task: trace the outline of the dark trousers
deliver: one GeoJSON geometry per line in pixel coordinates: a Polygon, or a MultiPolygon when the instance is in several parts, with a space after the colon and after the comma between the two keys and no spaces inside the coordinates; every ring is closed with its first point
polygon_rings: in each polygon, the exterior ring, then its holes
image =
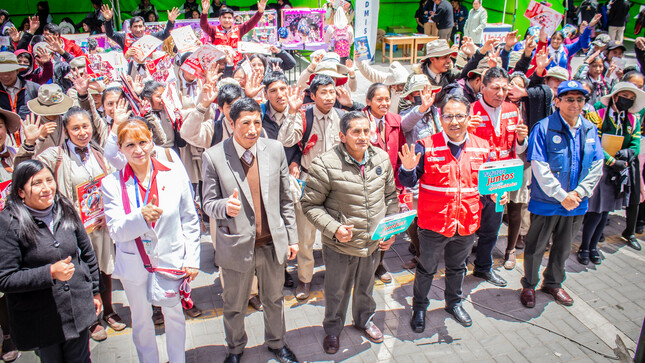
{"type": "Polygon", "coordinates": [[[597,250],[597,245],[606,226],[608,217],[608,212],[599,213],[589,212],[584,216],[583,223],[583,229],[582,240],[580,250],[584,251],[597,250]]]}
{"type": "Polygon", "coordinates": [[[79,334],[78,338],[71,339],[64,342],[37,349],[35,349],[42,363],[84,363],[91,362],[89,346],[89,333],[88,329],[83,329],[79,334]]]}
{"type": "Polygon", "coordinates": [[[322,252],[326,269],[324,283],[325,313],[323,327],[327,335],[339,336],[344,326],[349,300],[353,289],[352,310],[354,325],[364,328],[372,318],[376,310],[376,303],[372,295],[373,291],[376,270],[378,266],[381,253],[379,250],[373,252],[370,256],[362,257],[348,255],[337,252],[323,244],[322,252]]]}
{"type": "Polygon", "coordinates": [[[522,223],[522,211],[523,203],[517,203],[509,202],[507,206],[508,216],[508,231],[507,246],[506,251],[512,251],[515,247],[520,234],[520,231],[522,223]]]}
{"type": "Polygon", "coordinates": [[[474,235],[447,237],[433,231],[419,228],[420,253],[415,276],[413,290],[413,311],[426,310],[429,304],[428,297],[441,255],[444,251],[445,269],[445,290],[444,294],[446,307],[451,308],[461,304],[462,296],[462,285],[466,271],[466,260],[469,255],[474,243],[474,235]]]}
{"type": "Polygon", "coordinates": [[[549,240],[553,234],[553,244],[550,250],[549,259],[546,268],[543,273],[544,279],[542,286],[549,288],[560,288],[565,278],[565,261],[569,257],[572,243],[573,236],[580,230],[584,215],[576,216],[544,216],[531,214],[531,225],[528,233],[526,237],[526,246],[524,252],[524,266],[525,274],[521,281],[524,288],[535,288],[539,281],[539,269],[549,240]]]}
{"type": "Polygon", "coordinates": [[[475,267],[473,271],[478,272],[486,273],[491,270],[493,262],[492,257],[492,253],[497,241],[500,227],[502,222],[503,212],[495,212],[495,203],[491,200],[490,196],[482,196],[481,200],[483,207],[482,207],[480,228],[477,232],[478,240],[477,244],[476,257],[474,263],[475,267]]]}

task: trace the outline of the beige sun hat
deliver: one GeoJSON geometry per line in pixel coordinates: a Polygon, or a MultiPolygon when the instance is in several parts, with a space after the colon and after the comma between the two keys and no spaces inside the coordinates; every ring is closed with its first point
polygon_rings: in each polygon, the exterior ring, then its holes
{"type": "Polygon", "coordinates": [[[426,55],[418,59],[421,61],[431,57],[442,57],[446,55],[451,55],[455,58],[458,54],[458,52],[451,49],[448,43],[445,39],[437,39],[430,42],[426,44],[426,55]]]}
{"type": "Polygon", "coordinates": [[[563,81],[568,81],[569,79],[569,74],[568,70],[562,67],[556,67],[558,66],[548,69],[544,79],[551,77],[559,79],[563,81]]]}
{"type": "Polygon", "coordinates": [[[82,56],[80,56],[72,59],[69,63],[70,67],[73,68],[85,68],[87,65],[87,61],[86,57],[82,56]]]}
{"type": "Polygon", "coordinates": [[[401,84],[406,84],[409,73],[402,64],[395,60],[389,67],[388,74],[386,78],[383,83],[388,86],[392,85],[401,84]]]}
{"type": "Polygon", "coordinates": [[[320,62],[317,66],[314,72],[309,79],[309,84],[315,77],[315,76],[320,74],[327,75],[331,77],[336,80],[336,86],[339,86],[347,82],[348,78],[347,74],[343,74],[338,71],[338,68],[342,66],[332,61],[328,61],[326,62],[320,62]]]}
{"type": "Polygon", "coordinates": [[[15,132],[20,128],[21,120],[19,115],[13,112],[0,108],[0,116],[4,121],[6,129],[8,134],[11,134],[15,132]]]}
{"type": "Polygon", "coordinates": [[[442,87],[432,85],[425,74],[416,74],[411,76],[408,82],[409,86],[407,91],[401,95],[401,98],[405,98],[410,94],[417,91],[422,91],[425,87],[429,86],[431,90],[436,90],[442,87]]]}
{"type": "Polygon", "coordinates": [[[24,70],[28,68],[27,66],[23,66],[18,63],[17,57],[14,53],[10,52],[0,52],[0,72],[9,72],[17,70],[24,70]]]}
{"type": "Polygon", "coordinates": [[[27,106],[34,114],[42,116],[47,116],[60,115],[66,112],[73,104],[73,100],[68,96],[63,93],[61,87],[56,84],[44,84],[39,87],[38,92],[38,97],[27,102],[27,106]]]}
{"type": "Polygon", "coordinates": [[[612,89],[611,93],[601,98],[602,105],[609,106],[609,102],[614,95],[622,91],[627,91],[635,93],[636,98],[634,101],[634,105],[627,111],[630,113],[637,113],[641,111],[645,106],[645,93],[635,85],[630,82],[618,82],[612,89]]]}
{"type": "Polygon", "coordinates": [[[346,75],[350,72],[348,67],[341,63],[341,58],[337,53],[333,52],[326,52],[323,57],[320,63],[328,62],[332,62],[336,64],[337,64],[337,71],[342,74],[346,75]]]}

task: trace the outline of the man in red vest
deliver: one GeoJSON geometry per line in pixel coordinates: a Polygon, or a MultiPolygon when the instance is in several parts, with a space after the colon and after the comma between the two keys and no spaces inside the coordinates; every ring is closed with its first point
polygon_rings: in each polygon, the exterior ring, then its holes
{"type": "MultiPolygon", "coordinates": [[[[504,69],[497,67],[492,67],[483,75],[481,90],[482,97],[471,105],[471,114],[479,116],[481,121],[470,121],[470,133],[488,141],[491,151],[489,161],[498,161],[512,159],[526,151],[527,143],[528,128],[521,119],[518,108],[512,103],[506,101],[509,87],[509,75],[504,69]]],[[[481,278],[494,285],[503,287],[508,283],[492,269],[492,252],[496,244],[503,213],[495,211],[495,205],[490,196],[482,196],[481,226],[477,232],[478,238],[474,271],[473,276],[481,278]]]]}
{"type": "Polygon", "coordinates": [[[478,189],[478,171],[480,166],[488,160],[490,151],[488,142],[468,132],[468,126],[471,119],[470,112],[470,103],[462,95],[447,95],[441,111],[441,123],[443,131],[427,137],[417,142],[413,152],[405,144],[399,156],[402,163],[399,172],[399,181],[403,186],[412,187],[419,181],[418,218],[420,249],[413,291],[413,313],[410,324],[413,331],[420,333],[424,331],[426,311],[429,304],[428,296],[441,255],[445,250],[445,310],[449,313],[461,324],[467,327],[472,324],[471,316],[462,308],[462,285],[466,270],[466,260],[469,255],[475,240],[475,233],[480,226],[480,214],[482,206],[478,189]]]}
{"type": "Polygon", "coordinates": [[[200,19],[200,24],[201,28],[209,37],[211,42],[215,45],[224,45],[229,46],[236,50],[234,62],[236,64],[243,59],[242,53],[237,52],[238,43],[242,37],[257,25],[263,14],[268,0],[261,0],[257,2],[258,10],[251,19],[240,25],[234,24],[234,12],[231,8],[225,7],[220,8],[219,13],[219,17],[220,25],[213,26],[208,23],[208,12],[210,5],[210,0],[202,0],[202,13],[200,19]]]}

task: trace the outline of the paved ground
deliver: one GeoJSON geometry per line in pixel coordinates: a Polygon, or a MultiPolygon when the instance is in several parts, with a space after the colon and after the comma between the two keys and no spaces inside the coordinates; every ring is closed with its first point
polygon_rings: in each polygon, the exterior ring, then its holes
{"type": "MultiPolygon", "coordinates": [[[[520,253],[516,270],[507,271],[500,267],[506,243],[506,229],[503,225],[495,254],[497,271],[510,282],[508,288],[497,288],[469,275],[464,281],[465,307],[474,320],[473,327],[465,328],[455,322],[443,309],[443,276],[438,276],[432,290],[426,330],[423,334],[414,334],[408,326],[414,273],[401,268],[402,263],[410,259],[406,237],[400,236],[392,249],[386,253],[385,264],[395,277],[394,281],[386,286],[378,281],[374,293],[377,304],[376,324],[384,331],[385,341],[381,344],[372,344],[351,326],[351,315],[347,318],[346,327],[340,337],[341,349],[336,355],[326,355],[322,348],[323,330],[321,326],[325,303],[322,292],[324,273],[320,251],[316,251],[316,268],[311,299],[298,303],[291,289],[284,289],[288,343],[301,361],[396,362],[589,362],[604,362],[615,360],[621,351],[617,347],[624,344],[627,355],[632,356],[639,336],[645,312],[645,252],[637,252],[623,245],[618,238],[624,226],[623,213],[610,216],[606,242],[600,245],[605,259],[601,266],[583,266],[578,264],[575,257],[576,245],[567,263],[567,279],[563,285],[576,301],[570,309],[556,304],[550,296],[538,291],[536,308],[526,309],[519,302],[520,279],[524,271],[520,253]]],[[[212,248],[207,235],[202,246],[202,271],[193,286],[193,297],[198,306],[205,311],[203,317],[187,320],[187,362],[221,362],[226,355],[221,314],[221,286],[212,261],[212,248]]],[[[120,333],[108,329],[109,337],[104,343],[91,342],[93,362],[137,362],[130,327],[120,333]]],[[[249,342],[242,362],[259,362],[274,361],[263,343],[263,313],[249,309],[246,320],[249,342]]],[[[129,310],[125,295],[117,281],[114,294],[116,311],[129,322],[129,310]]],[[[355,100],[363,100],[367,82],[359,75],[359,90],[355,96],[355,100]]],[[[162,327],[157,330],[161,353],[165,355],[165,337],[162,327]]],[[[33,353],[23,353],[18,363],[38,361],[33,353]]],[[[295,265],[291,261],[289,269],[295,278],[295,265]]]]}

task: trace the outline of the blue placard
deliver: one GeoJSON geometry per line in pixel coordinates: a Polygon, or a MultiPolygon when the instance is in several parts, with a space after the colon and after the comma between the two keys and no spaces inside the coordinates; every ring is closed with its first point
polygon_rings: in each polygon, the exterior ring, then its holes
{"type": "Polygon", "coordinates": [[[411,211],[403,212],[386,217],[380,221],[375,231],[372,236],[372,240],[376,240],[387,239],[394,235],[401,233],[407,230],[418,213],[415,209],[411,211]]]}

